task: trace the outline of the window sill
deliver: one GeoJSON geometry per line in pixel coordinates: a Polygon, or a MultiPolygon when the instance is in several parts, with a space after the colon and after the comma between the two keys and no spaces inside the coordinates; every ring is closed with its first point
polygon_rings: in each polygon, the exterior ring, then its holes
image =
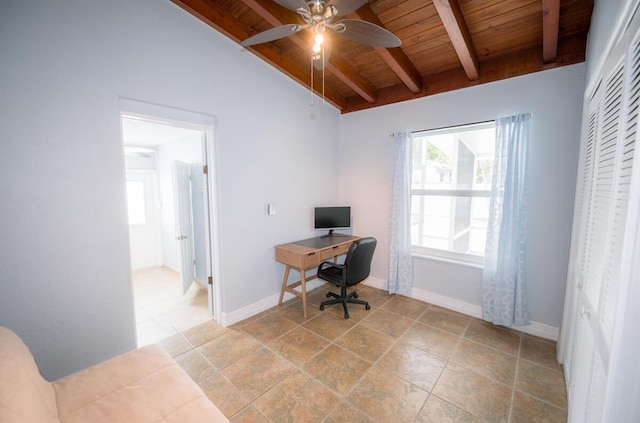
{"type": "Polygon", "coordinates": [[[433,255],[428,254],[414,251],[411,256],[415,258],[425,259],[443,262],[451,264],[459,265],[469,267],[480,269],[484,269],[483,264],[467,261],[433,255]]]}

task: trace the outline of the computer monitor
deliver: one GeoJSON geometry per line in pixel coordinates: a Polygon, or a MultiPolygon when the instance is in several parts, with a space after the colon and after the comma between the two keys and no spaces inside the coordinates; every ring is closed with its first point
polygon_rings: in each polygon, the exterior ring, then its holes
{"type": "Polygon", "coordinates": [[[342,207],[316,207],[314,212],[315,224],[315,229],[329,229],[327,236],[334,236],[334,229],[347,229],[351,227],[351,212],[349,206],[344,206],[342,207]]]}

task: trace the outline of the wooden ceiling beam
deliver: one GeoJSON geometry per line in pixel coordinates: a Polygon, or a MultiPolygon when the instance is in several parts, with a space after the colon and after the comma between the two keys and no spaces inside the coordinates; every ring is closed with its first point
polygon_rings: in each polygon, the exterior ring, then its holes
{"type": "MultiPolygon", "coordinates": [[[[250,34],[246,26],[230,15],[216,4],[214,0],[170,0],[175,4],[236,42],[246,39],[250,34]]],[[[267,43],[249,47],[255,54],[293,79],[305,87],[309,87],[311,83],[310,72],[299,68],[296,64],[286,57],[281,55],[278,49],[267,43]]],[[[324,87],[324,98],[340,110],[346,105],[344,97],[328,87],[324,87]]],[[[320,81],[315,80],[313,90],[317,93],[323,93],[320,81]]]]}
{"type": "Polygon", "coordinates": [[[550,63],[555,61],[557,57],[559,28],[560,0],[543,0],[543,57],[544,63],[550,63]]]}
{"type": "Polygon", "coordinates": [[[403,83],[381,89],[376,104],[365,103],[357,96],[347,97],[347,105],[341,110],[343,114],[379,106],[391,104],[470,87],[485,83],[492,82],[563,66],[584,62],[586,47],[587,34],[578,34],[574,36],[561,39],[558,44],[558,56],[555,62],[547,64],[543,63],[542,53],[539,47],[533,47],[523,51],[484,62],[478,79],[474,81],[469,80],[463,68],[439,73],[434,75],[424,76],[425,86],[419,94],[410,93],[403,83]]]}
{"type": "Polygon", "coordinates": [[[476,50],[473,45],[470,33],[465,21],[463,13],[457,0],[432,0],[437,11],[468,78],[473,81],[479,79],[480,70],[479,61],[476,50]]]}
{"type": "MultiPolygon", "coordinates": [[[[416,67],[406,55],[400,47],[391,48],[373,47],[383,60],[407,87],[412,93],[419,93],[422,89],[422,77],[416,67]]],[[[377,15],[368,4],[366,4],[348,16],[350,17],[358,17],[362,19],[384,28],[384,25],[377,15]]]]}
{"type": "MultiPolygon", "coordinates": [[[[340,55],[335,51],[333,51],[325,69],[333,74],[368,102],[375,102],[377,97],[377,90],[374,85],[357,71],[340,55]]],[[[298,14],[283,7],[272,1],[260,0],[243,0],[241,1],[273,26],[277,26],[287,23],[294,23],[300,21],[298,14]]],[[[309,40],[299,35],[294,35],[289,38],[305,52],[309,52],[311,45],[309,40]]]]}

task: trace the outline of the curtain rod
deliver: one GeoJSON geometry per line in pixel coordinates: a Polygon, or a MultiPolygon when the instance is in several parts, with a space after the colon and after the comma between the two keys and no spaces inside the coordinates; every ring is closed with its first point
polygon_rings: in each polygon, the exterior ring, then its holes
{"type": "MultiPolygon", "coordinates": [[[[484,124],[488,123],[495,122],[495,118],[490,120],[473,122],[471,123],[462,124],[458,125],[446,126],[436,128],[417,130],[409,131],[407,131],[412,133],[430,131],[434,131],[451,128],[458,126],[468,126],[484,124]]],[[[393,137],[397,134],[396,133],[392,133],[388,136],[393,137]]]]}
{"type": "MultiPolygon", "coordinates": [[[[434,131],[438,131],[442,129],[452,128],[456,126],[466,126],[481,125],[487,123],[495,122],[497,120],[495,119],[488,119],[490,120],[485,120],[474,122],[468,123],[464,123],[460,125],[444,126],[443,126],[436,128],[424,129],[420,129],[413,131],[407,131],[413,133],[419,132],[434,131]]],[[[395,137],[397,132],[392,132],[394,133],[389,134],[390,137],[395,137]]]]}
{"type": "MultiPolygon", "coordinates": [[[[493,119],[482,121],[480,121],[464,124],[449,126],[438,127],[438,128],[426,129],[410,131],[407,132],[415,133],[416,132],[435,131],[452,128],[458,126],[468,126],[484,124],[492,122],[495,122],[498,118],[494,119],[493,119]]],[[[527,114],[531,117],[533,117],[533,113],[529,112],[528,113],[524,113],[522,114],[527,114]]],[[[397,134],[396,133],[392,133],[388,136],[393,137],[397,134]]]]}

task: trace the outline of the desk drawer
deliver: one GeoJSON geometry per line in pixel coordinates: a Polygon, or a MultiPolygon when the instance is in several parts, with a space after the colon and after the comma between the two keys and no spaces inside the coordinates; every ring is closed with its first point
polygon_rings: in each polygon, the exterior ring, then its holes
{"type": "Polygon", "coordinates": [[[321,252],[312,252],[314,253],[309,253],[304,256],[304,266],[302,266],[306,269],[319,266],[319,265],[321,261],[321,252]]]}
{"type": "Polygon", "coordinates": [[[319,253],[321,253],[322,260],[326,260],[342,254],[346,254],[349,250],[350,244],[344,244],[323,250],[319,253]]]}

